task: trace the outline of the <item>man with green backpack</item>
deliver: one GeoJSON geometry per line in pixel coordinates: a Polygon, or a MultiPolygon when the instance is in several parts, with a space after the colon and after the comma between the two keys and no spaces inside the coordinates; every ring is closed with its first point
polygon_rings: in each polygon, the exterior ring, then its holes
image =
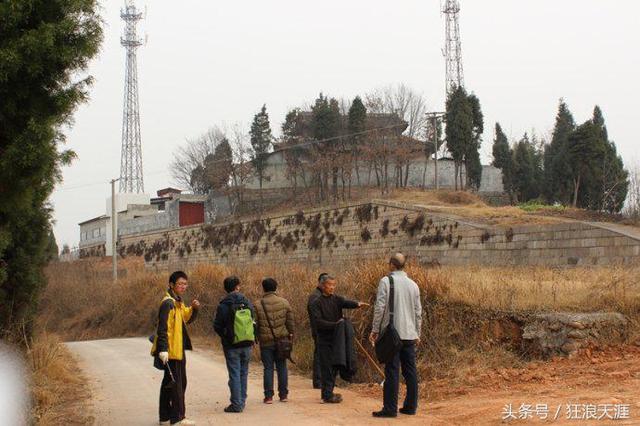
{"type": "Polygon", "coordinates": [[[224,279],[224,288],[227,294],[218,304],[214,321],[214,329],[221,339],[229,376],[230,400],[231,404],[223,410],[228,413],[241,413],[245,406],[247,395],[247,383],[249,363],[251,356],[252,347],[255,341],[255,310],[251,303],[240,291],[240,279],[234,275],[224,279]]]}

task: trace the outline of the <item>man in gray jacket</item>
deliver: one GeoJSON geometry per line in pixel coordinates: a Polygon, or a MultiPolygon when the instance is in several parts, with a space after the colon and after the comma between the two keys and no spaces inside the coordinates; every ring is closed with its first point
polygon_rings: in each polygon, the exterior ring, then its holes
{"type": "Polygon", "coordinates": [[[422,317],[422,309],[419,289],[416,283],[408,277],[403,270],[405,265],[405,256],[401,253],[397,253],[391,257],[389,264],[390,274],[380,280],[374,310],[374,316],[370,340],[373,345],[379,334],[389,324],[389,306],[390,284],[389,275],[394,281],[394,325],[403,343],[401,350],[395,356],[392,361],[385,364],[384,401],[382,410],[371,413],[375,417],[396,417],[398,412],[399,372],[401,367],[407,390],[405,399],[402,407],[399,411],[404,414],[415,415],[418,403],[418,385],[416,365],[416,347],[420,340],[422,317]]]}

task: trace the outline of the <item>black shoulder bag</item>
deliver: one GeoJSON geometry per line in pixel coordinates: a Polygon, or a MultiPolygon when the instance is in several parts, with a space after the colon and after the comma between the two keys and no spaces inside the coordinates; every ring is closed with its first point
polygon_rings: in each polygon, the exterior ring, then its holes
{"type": "Polygon", "coordinates": [[[273,337],[275,346],[276,358],[279,360],[288,360],[295,364],[295,362],[291,359],[291,355],[293,343],[288,337],[284,337],[278,338],[275,335],[274,330],[272,325],[263,299],[261,299],[261,302],[269,328],[273,337]]]}
{"type": "Polygon", "coordinates": [[[388,303],[389,309],[389,322],[385,329],[380,331],[380,333],[375,343],[375,351],[377,359],[381,363],[386,363],[391,361],[400,350],[402,347],[402,342],[398,333],[394,325],[394,282],[393,277],[389,275],[390,290],[388,303]]]}

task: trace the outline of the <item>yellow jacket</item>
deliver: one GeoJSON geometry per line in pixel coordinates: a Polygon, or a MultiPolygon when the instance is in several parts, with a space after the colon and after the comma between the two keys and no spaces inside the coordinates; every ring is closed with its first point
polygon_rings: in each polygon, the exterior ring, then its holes
{"type": "Polygon", "coordinates": [[[160,352],[168,352],[170,360],[184,360],[184,350],[192,350],[192,345],[187,330],[186,325],[194,320],[198,312],[191,307],[186,307],[180,298],[175,295],[170,289],[165,295],[161,302],[158,317],[157,331],[155,335],[151,352],[151,356],[156,356],[160,352]]]}

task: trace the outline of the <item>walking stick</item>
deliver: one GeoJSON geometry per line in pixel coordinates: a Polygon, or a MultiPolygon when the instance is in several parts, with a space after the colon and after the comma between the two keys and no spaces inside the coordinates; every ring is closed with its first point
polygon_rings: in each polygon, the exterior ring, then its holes
{"type": "Polygon", "coordinates": [[[385,379],[385,375],[381,368],[379,367],[377,363],[371,356],[358,339],[354,339],[360,349],[364,354],[368,360],[375,368],[383,378],[382,383],[381,381],[380,386],[383,386],[385,379]]]}

